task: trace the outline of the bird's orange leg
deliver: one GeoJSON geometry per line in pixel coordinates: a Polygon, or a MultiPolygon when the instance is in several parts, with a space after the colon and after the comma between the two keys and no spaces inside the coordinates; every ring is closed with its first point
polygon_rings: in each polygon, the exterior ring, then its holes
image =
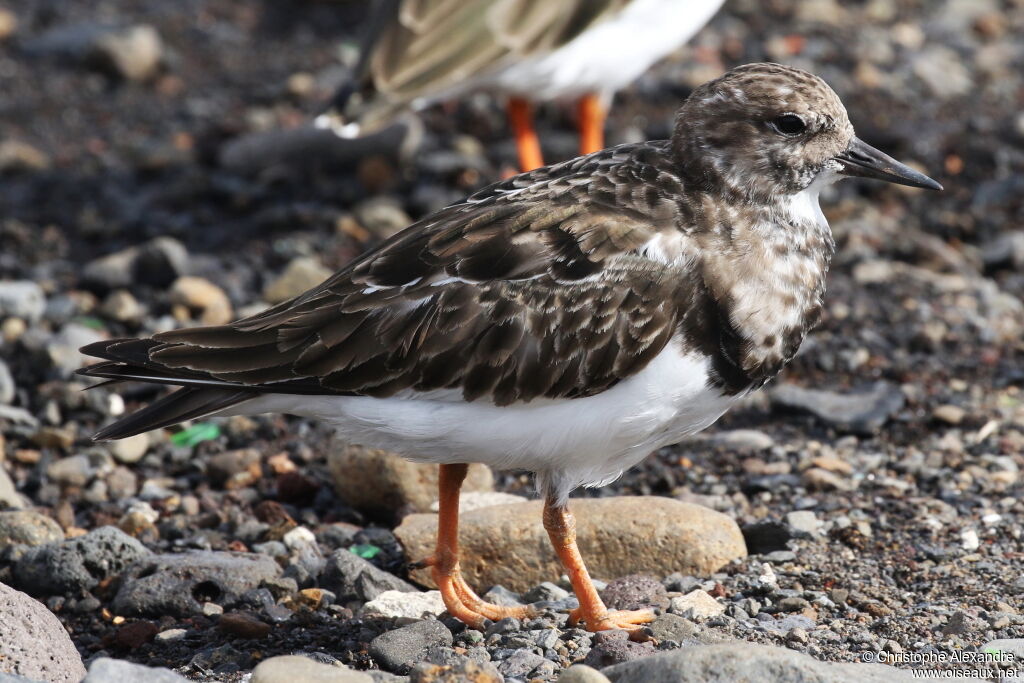
{"type": "Polygon", "coordinates": [[[566,505],[559,505],[550,497],[546,500],[543,515],[543,522],[558,557],[566,571],[579,602],[579,607],[570,613],[570,626],[582,621],[588,631],[597,631],[614,629],[639,630],[639,625],[653,620],[655,614],[650,610],[622,611],[608,610],[599,595],[589,575],[576,543],[576,525],[575,518],[566,505]]]}
{"type": "Polygon", "coordinates": [[[523,172],[529,171],[544,165],[542,154],[538,137],[533,125],[531,105],[528,101],[522,98],[512,97],[508,103],[508,116],[515,137],[520,167],[523,172]]]}
{"type": "Polygon", "coordinates": [[[596,94],[591,93],[583,96],[578,103],[578,123],[580,135],[580,154],[585,155],[604,149],[604,128],[606,113],[596,94]]]}
{"type": "Polygon", "coordinates": [[[431,567],[433,577],[449,613],[472,628],[483,629],[487,620],[498,620],[508,617],[524,618],[532,615],[536,612],[528,606],[516,607],[505,607],[486,602],[479,598],[463,579],[460,572],[458,538],[459,497],[461,486],[467,474],[468,464],[440,465],[439,482],[439,522],[435,555],[419,564],[431,567]]]}

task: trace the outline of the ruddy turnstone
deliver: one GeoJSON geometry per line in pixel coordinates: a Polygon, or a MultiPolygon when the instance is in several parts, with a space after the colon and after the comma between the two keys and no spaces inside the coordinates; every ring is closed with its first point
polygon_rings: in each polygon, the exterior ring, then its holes
{"type": "Polygon", "coordinates": [[[509,95],[508,114],[516,139],[521,169],[526,171],[543,165],[540,145],[532,124],[531,102],[568,98],[577,99],[581,155],[602,149],[605,110],[614,93],[632,82],[655,62],[691,38],[720,7],[722,0],[401,0],[380,2],[369,22],[354,83],[341,89],[334,97],[329,111],[317,119],[319,125],[330,127],[347,137],[371,132],[408,107],[416,109],[475,90],[495,90],[509,95]]]}
{"type": "Polygon", "coordinates": [[[857,139],[839,97],[820,79],[803,71],[771,63],[742,66],[696,89],[678,111],[673,139],[618,146],[501,181],[410,226],[306,293],[254,316],[226,325],[165,332],[148,339],[120,339],[88,345],[82,352],[106,360],[80,371],[92,377],[179,385],[180,389],[99,431],[95,439],[116,439],[206,415],[288,413],[318,418],[335,425],[351,441],[441,465],[437,551],[428,561],[449,612],[472,626],[528,610],[485,604],[460,577],[457,538],[459,488],[470,462],[534,471],[546,502],[543,521],[580,602],[572,617],[592,630],[634,626],[651,618],[648,612],[611,612],[602,604],[577,549],[567,498],[575,487],[605,485],[654,450],[709,426],[740,397],[764,384],[786,364],[818,317],[834,241],[817,201],[822,187],[845,176],[861,176],[938,190],[939,184],[857,139]]]}

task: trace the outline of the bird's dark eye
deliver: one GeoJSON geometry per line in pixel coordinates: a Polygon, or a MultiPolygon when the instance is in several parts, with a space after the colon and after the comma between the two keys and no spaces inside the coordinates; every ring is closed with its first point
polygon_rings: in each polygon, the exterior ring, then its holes
{"type": "Polygon", "coordinates": [[[806,125],[804,121],[800,116],[793,114],[784,114],[772,120],[770,125],[778,132],[787,136],[794,136],[803,133],[806,129],[806,125]]]}

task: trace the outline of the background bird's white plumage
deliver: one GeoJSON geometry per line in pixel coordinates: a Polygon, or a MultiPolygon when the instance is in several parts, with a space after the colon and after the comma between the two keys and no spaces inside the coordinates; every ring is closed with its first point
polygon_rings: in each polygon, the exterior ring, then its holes
{"type": "Polygon", "coordinates": [[[565,45],[553,51],[515,61],[417,102],[415,106],[419,107],[477,89],[492,89],[537,100],[582,96],[589,93],[601,93],[607,100],[615,92],[629,85],[657,61],[682,45],[701,29],[721,6],[724,0],[634,0],[614,16],[593,26],[565,45]]]}

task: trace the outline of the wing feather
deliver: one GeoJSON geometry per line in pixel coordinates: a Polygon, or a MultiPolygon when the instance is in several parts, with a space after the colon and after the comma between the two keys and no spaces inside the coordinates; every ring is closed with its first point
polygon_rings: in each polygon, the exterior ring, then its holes
{"type": "Polygon", "coordinates": [[[505,181],[419,222],[367,254],[313,290],[258,315],[228,325],[162,333],[149,340],[116,341],[88,351],[119,367],[105,370],[110,377],[128,366],[145,368],[151,376],[205,386],[219,382],[250,391],[359,394],[375,396],[458,388],[466,400],[489,400],[501,405],[543,398],[576,397],[596,394],[639,371],[666,345],[686,312],[679,303],[694,300],[685,288],[697,286],[695,272],[650,258],[643,246],[660,234],[682,235],[679,217],[664,207],[672,185],[653,195],[619,191],[637,177],[671,176],[669,155],[652,155],[647,144],[618,148],[505,181]],[[624,197],[617,206],[607,203],[611,197],[624,197]]]}

